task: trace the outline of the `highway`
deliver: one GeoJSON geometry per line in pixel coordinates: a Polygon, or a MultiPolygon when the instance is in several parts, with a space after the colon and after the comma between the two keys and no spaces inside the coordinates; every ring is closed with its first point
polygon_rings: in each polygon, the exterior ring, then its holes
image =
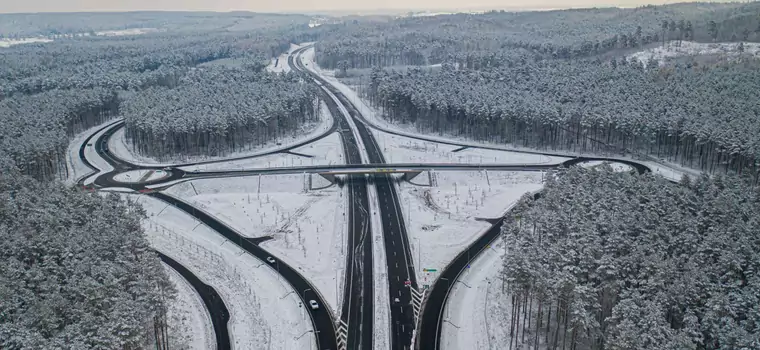
{"type": "MultiPolygon", "coordinates": [[[[348,187],[348,227],[349,231],[347,244],[348,250],[346,265],[346,276],[341,321],[346,323],[346,346],[340,349],[354,349],[373,350],[373,339],[372,334],[374,317],[373,258],[373,252],[371,234],[371,222],[369,214],[369,198],[367,185],[362,175],[349,175],[347,179],[348,187]]],[[[362,166],[362,161],[360,146],[351,130],[350,125],[335,103],[325,91],[321,89],[325,101],[336,123],[340,135],[347,166],[362,166]]],[[[303,73],[307,70],[297,58],[306,48],[302,48],[293,52],[288,58],[288,63],[292,70],[303,73]]]]}
{"type": "MultiPolygon", "coordinates": [[[[412,298],[410,288],[417,288],[414,266],[407,233],[401,207],[394,183],[389,174],[377,174],[375,181],[379,203],[379,210],[382,223],[388,275],[391,317],[390,321],[391,343],[391,349],[398,350],[410,348],[415,321],[412,306],[412,298]],[[398,297],[399,303],[394,302],[398,297]]],[[[370,166],[384,165],[385,161],[381,150],[372,134],[367,128],[357,109],[341,92],[319,76],[300,66],[302,73],[307,73],[321,88],[329,91],[348,112],[353,121],[365,147],[370,166]]],[[[302,49],[299,55],[308,48],[302,49]]],[[[329,101],[335,103],[333,99],[329,101]]]]}

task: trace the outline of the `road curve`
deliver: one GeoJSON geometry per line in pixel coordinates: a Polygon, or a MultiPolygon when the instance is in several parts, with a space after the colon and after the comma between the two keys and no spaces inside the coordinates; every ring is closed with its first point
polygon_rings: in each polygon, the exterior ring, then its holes
{"type": "MultiPolygon", "coordinates": [[[[336,332],[331,313],[327,304],[321,294],[319,294],[315,286],[310,283],[295,269],[281,260],[276,258],[276,265],[272,267],[294,288],[311,319],[313,328],[316,332],[317,349],[337,349],[336,332]],[[322,306],[320,309],[314,310],[308,307],[310,300],[314,300],[322,306]]],[[[266,258],[275,256],[259,246],[254,239],[244,237],[231,228],[204,211],[195,208],[189,204],[177,198],[158,192],[153,192],[146,195],[166,202],[194,217],[223,236],[229,241],[264,262],[266,258]]]]}
{"type": "Polygon", "coordinates": [[[180,274],[195,290],[199,295],[210,314],[216,340],[217,350],[227,350],[231,349],[229,332],[228,330],[229,312],[225,305],[223,300],[214,288],[204,283],[188,269],[170,257],[160,252],[156,251],[160,259],[169,266],[180,274]]]}

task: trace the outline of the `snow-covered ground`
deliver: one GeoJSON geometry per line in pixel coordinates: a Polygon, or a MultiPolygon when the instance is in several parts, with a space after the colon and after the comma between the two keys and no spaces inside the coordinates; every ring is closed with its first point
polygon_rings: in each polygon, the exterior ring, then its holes
{"type": "Polygon", "coordinates": [[[230,312],[229,329],[235,349],[309,349],[315,341],[313,332],[297,339],[297,337],[312,329],[311,323],[304,309],[298,306],[299,300],[292,287],[283,280],[270,265],[246,253],[217,233],[183,212],[159,200],[145,196],[124,194],[123,196],[136,200],[146,209],[148,217],[143,223],[148,239],[153,247],[176,260],[191,271],[205,283],[214,287],[221,296],[230,312]],[[281,298],[289,293],[289,297],[281,298]]]}
{"type": "Polygon", "coordinates": [[[130,28],[132,29],[116,30],[112,30],[95,32],[95,35],[100,36],[119,36],[136,35],[140,35],[148,33],[157,30],[154,28],[130,28]]]}
{"type": "Polygon", "coordinates": [[[623,172],[632,171],[633,169],[632,167],[626,164],[614,162],[594,161],[585,162],[580,164],[582,166],[588,168],[595,168],[600,166],[605,163],[608,163],[612,167],[613,171],[618,172],[623,172]]]}
{"type": "MultiPolygon", "coordinates": [[[[388,279],[387,264],[382,222],[379,211],[371,211],[371,227],[373,254],[373,280],[374,300],[373,309],[374,313],[373,332],[373,346],[375,350],[383,350],[390,349],[390,336],[389,332],[390,326],[390,297],[387,291],[389,290],[388,279]]],[[[368,186],[369,199],[371,207],[378,207],[378,194],[375,186],[368,186]]]]}
{"type": "Polygon", "coordinates": [[[79,149],[84,140],[98,129],[103,127],[113,122],[113,119],[102,124],[90,128],[74,136],[67,149],[66,158],[68,172],[68,176],[64,183],[73,184],[80,178],[90,173],[92,170],[83,163],[79,157],[79,149]]]}
{"type": "MultiPolygon", "coordinates": [[[[688,41],[681,42],[680,47],[675,41],[671,41],[665,46],[659,46],[634,53],[628,56],[629,59],[636,59],[646,64],[651,59],[658,61],[660,65],[665,64],[668,59],[685,56],[704,55],[719,55],[736,56],[741,53],[738,51],[739,43],[699,43],[688,41]]],[[[760,43],[743,42],[744,54],[749,54],[757,56],[760,55],[760,43]]]]}
{"type": "Polygon", "coordinates": [[[280,167],[345,164],[339,133],[334,133],[324,138],[293,150],[289,153],[278,153],[270,155],[219,163],[205,164],[181,167],[182,170],[189,171],[213,171],[234,170],[255,169],[280,167]]]}
{"type": "Polygon", "coordinates": [[[410,138],[391,134],[377,130],[372,130],[378,143],[382,150],[388,163],[441,163],[484,164],[557,164],[569,159],[569,158],[495,150],[475,148],[466,148],[460,151],[461,147],[410,138]]]}
{"type": "MultiPolygon", "coordinates": [[[[346,224],[346,190],[335,186],[320,190],[308,191],[308,175],[293,175],[275,175],[255,177],[194,180],[170,188],[167,193],[187,201],[211,214],[246,237],[272,236],[273,239],[262,243],[261,247],[271,252],[275,257],[298,269],[319,291],[338,314],[340,310],[345,260],[346,224]]],[[[322,187],[329,183],[315,174],[312,178],[313,187],[322,187]]]]}
{"type": "Polygon", "coordinates": [[[46,43],[54,41],[46,38],[36,37],[34,38],[9,39],[0,39],[0,48],[6,48],[14,45],[34,43],[46,43]]]}
{"type": "Polygon", "coordinates": [[[169,162],[160,162],[155,159],[143,156],[134,151],[132,147],[125,139],[125,128],[122,128],[115,132],[109,140],[109,149],[115,156],[135,164],[150,166],[166,166],[181,163],[186,163],[207,161],[222,160],[231,158],[251,156],[252,157],[261,154],[288,148],[303,141],[316,138],[328,131],[333,126],[333,120],[332,116],[324,103],[321,103],[319,110],[319,120],[314,123],[309,123],[303,126],[301,130],[295,134],[290,133],[286,136],[263,145],[249,146],[248,150],[232,153],[219,157],[185,157],[182,159],[176,159],[169,162]]]}
{"type": "MultiPolygon", "coordinates": [[[[537,172],[482,171],[484,172],[437,172],[431,175],[434,186],[430,187],[417,186],[406,183],[401,183],[399,193],[413,256],[417,269],[418,283],[422,285],[429,284],[437,277],[437,273],[422,272],[423,268],[442,270],[460,252],[485,232],[492,225],[476,218],[499,218],[510,207],[526,193],[538,190],[542,187],[542,174],[537,172]]],[[[415,183],[428,183],[428,174],[424,173],[414,179],[415,183]]]]}
{"type": "Polygon", "coordinates": [[[501,260],[504,253],[502,240],[498,240],[493,246],[487,249],[476,259],[470,264],[470,268],[466,269],[454,284],[444,310],[444,321],[442,327],[441,349],[448,350],[470,349],[476,350],[507,349],[510,343],[509,326],[511,314],[511,305],[509,297],[502,293],[502,285],[499,276],[501,269],[501,260]]]}
{"type": "MultiPolygon", "coordinates": [[[[84,154],[86,159],[99,171],[87,178],[84,182],[85,185],[88,185],[94,182],[97,177],[102,174],[110,172],[115,169],[111,165],[97,154],[95,147],[91,146],[86,146],[84,154]]],[[[72,147],[76,148],[76,152],[72,155],[78,158],[78,148],[81,144],[74,143],[69,145],[70,151],[72,147]]],[[[91,140],[93,142],[108,130],[107,128],[95,134],[91,140]]],[[[84,166],[83,164],[80,166],[84,166]]]]}
{"type": "Polygon", "coordinates": [[[158,180],[168,177],[171,174],[163,170],[156,170],[142,169],[140,170],[136,170],[120,173],[114,176],[114,180],[119,182],[126,183],[141,183],[158,180]]]}
{"type": "Polygon", "coordinates": [[[189,283],[177,272],[167,265],[163,264],[169,278],[175,286],[177,291],[176,300],[169,305],[167,314],[171,331],[170,337],[174,346],[178,348],[193,350],[212,350],[216,348],[215,335],[210,315],[201,298],[189,283]]]}

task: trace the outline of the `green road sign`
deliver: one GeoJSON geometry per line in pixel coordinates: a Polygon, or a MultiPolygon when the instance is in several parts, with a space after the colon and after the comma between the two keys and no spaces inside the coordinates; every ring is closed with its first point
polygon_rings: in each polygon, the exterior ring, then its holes
{"type": "Polygon", "coordinates": [[[423,271],[426,272],[437,272],[437,269],[423,268],[423,271]]]}

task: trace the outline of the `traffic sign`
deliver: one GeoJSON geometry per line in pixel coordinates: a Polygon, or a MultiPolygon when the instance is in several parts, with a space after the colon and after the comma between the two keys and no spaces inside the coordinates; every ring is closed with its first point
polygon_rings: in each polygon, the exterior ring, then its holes
{"type": "Polygon", "coordinates": [[[426,272],[437,272],[437,269],[425,268],[423,268],[423,271],[426,272]]]}
{"type": "Polygon", "coordinates": [[[409,280],[407,280],[403,283],[408,286],[409,285],[411,285],[411,281],[409,280]]]}

